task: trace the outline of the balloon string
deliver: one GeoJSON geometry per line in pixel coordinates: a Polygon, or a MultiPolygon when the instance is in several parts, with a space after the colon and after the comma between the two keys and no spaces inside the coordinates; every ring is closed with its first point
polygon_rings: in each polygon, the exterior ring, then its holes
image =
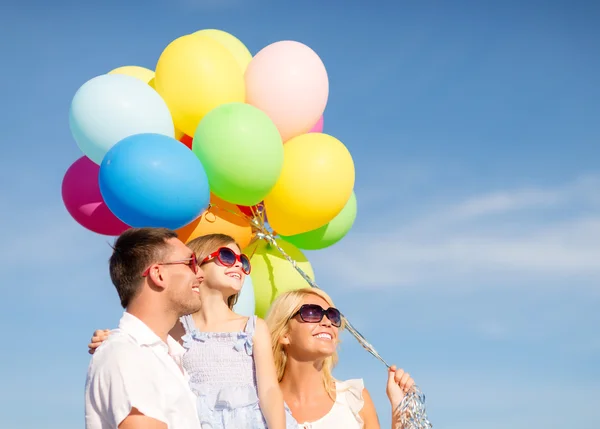
{"type": "MultiPolygon", "coordinates": [[[[413,385],[394,412],[399,424],[398,429],[429,429],[433,427],[427,417],[425,405],[425,396],[421,391],[417,385],[413,385]]],[[[321,289],[298,265],[277,242],[275,234],[270,231],[265,224],[264,208],[261,204],[258,209],[251,207],[253,217],[242,215],[249,220],[255,232],[255,239],[263,239],[277,249],[285,259],[289,262],[311,287],[321,289]]],[[[391,367],[366,339],[350,322],[343,314],[344,326],[356,339],[363,348],[387,367],[391,367]]],[[[231,210],[226,210],[239,216],[241,215],[231,210]]]]}

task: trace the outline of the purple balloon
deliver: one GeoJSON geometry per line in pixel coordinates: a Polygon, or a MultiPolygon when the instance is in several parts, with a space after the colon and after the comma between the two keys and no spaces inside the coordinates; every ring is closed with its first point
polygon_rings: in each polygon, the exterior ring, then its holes
{"type": "Polygon", "coordinates": [[[113,236],[117,236],[130,227],[115,216],[106,205],[100,192],[98,179],[100,167],[84,155],[73,163],[66,172],[62,184],[62,196],[65,207],[74,220],[87,229],[98,234],[113,236]]]}
{"type": "Polygon", "coordinates": [[[324,119],[322,115],[316,124],[315,124],[309,132],[310,133],[322,133],[323,131],[324,119]]]}

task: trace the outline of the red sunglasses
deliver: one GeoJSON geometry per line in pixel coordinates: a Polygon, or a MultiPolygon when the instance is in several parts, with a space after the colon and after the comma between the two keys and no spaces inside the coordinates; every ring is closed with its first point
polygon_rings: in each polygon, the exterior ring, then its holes
{"type": "MultiPolygon", "coordinates": [[[[197,259],[195,254],[191,254],[193,255],[189,258],[182,260],[169,262],[159,263],[155,265],[174,265],[181,264],[189,266],[192,271],[196,274],[197,274],[198,270],[198,264],[197,259]]],[[[152,267],[148,267],[142,274],[143,277],[149,276],[148,275],[151,268],[152,267]]]]}
{"type": "Polygon", "coordinates": [[[235,263],[239,261],[242,265],[242,270],[247,276],[251,270],[251,265],[248,257],[244,254],[237,255],[231,248],[225,247],[221,247],[216,251],[210,254],[203,259],[200,265],[205,263],[214,258],[222,265],[227,267],[231,267],[235,265],[235,263]]]}

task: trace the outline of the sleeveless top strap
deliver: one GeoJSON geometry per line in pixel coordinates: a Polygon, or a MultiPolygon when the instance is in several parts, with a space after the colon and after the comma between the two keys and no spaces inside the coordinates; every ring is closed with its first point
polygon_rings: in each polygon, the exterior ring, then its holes
{"type": "Polygon", "coordinates": [[[364,426],[364,422],[361,417],[360,412],[364,406],[363,389],[364,391],[364,383],[363,379],[350,379],[342,382],[336,381],[336,390],[338,395],[338,399],[347,407],[354,417],[361,428],[364,426]]]}
{"type": "Polygon", "coordinates": [[[258,316],[254,315],[250,317],[249,317],[248,321],[244,329],[244,332],[248,334],[249,336],[253,336],[255,331],[257,317],[258,316]]]}
{"type": "Polygon", "coordinates": [[[191,315],[185,315],[180,318],[180,320],[183,326],[186,333],[189,334],[195,330],[196,329],[195,324],[191,315]]]}

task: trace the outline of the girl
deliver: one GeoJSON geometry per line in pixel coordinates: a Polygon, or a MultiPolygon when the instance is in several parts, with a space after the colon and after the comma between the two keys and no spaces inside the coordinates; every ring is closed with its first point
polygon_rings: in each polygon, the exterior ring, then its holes
{"type": "MultiPolygon", "coordinates": [[[[240,252],[240,248],[230,236],[219,234],[211,234],[191,240],[187,245],[195,254],[199,265],[204,270],[204,278],[200,285],[202,308],[196,313],[182,317],[170,334],[183,345],[186,351],[180,360],[190,377],[190,385],[197,397],[198,412],[203,429],[282,429],[286,428],[286,417],[282,393],[279,387],[272,354],[270,334],[265,322],[255,316],[248,318],[237,314],[232,311],[245,279],[251,269],[249,258],[240,252]]],[[[89,348],[93,349],[106,338],[106,331],[96,331],[89,348]]],[[[291,417],[287,423],[287,428],[298,428],[291,417]]]]}

